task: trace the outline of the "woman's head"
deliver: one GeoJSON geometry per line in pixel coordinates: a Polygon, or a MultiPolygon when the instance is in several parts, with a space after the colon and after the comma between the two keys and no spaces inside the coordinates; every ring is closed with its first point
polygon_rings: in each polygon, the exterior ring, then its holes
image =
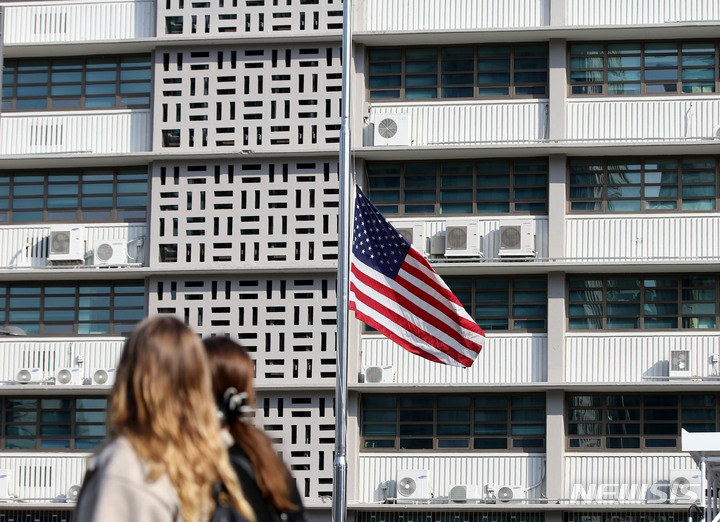
{"type": "Polygon", "coordinates": [[[157,438],[172,441],[180,437],[187,425],[203,425],[212,417],[212,400],[210,394],[210,376],[202,343],[196,334],[182,322],[171,316],[158,316],[143,321],[135,328],[125,345],[118,368],[112,399],[111,425],[114,432],[121,434],[132,434],[140,438],[157,438]]]}
{"type": "Polygon", "coordinates": [[[212,382],[213,395],[218,406],[222,406],[227,389],[234,388],[239,392],[247,394],[247,403],[251,405],[255,404],[255,395],[253,383],[254,367],[252,360],[244,347],[229,339],[221,337],[214,337],[203,340],[210,363],[212,382]]]}
{"type": "Polygon", "coordinates": [[[179,496],[184,520],[189,522],[204,519],[213,505],[212,486],[220,480],[225,484],[236,507],[249,519],[253,519],[252,510],[243,495],[221,439],[211,385],[209,368],[203,344],[197,335],[177,318],[170,316],[157,316],[140,322],[126,341],[117,370],[116,381],[111,394],[110,419],[111,437],[125,436],[143,461],[147,463],[151,482],[166,473],[179,496]]]}

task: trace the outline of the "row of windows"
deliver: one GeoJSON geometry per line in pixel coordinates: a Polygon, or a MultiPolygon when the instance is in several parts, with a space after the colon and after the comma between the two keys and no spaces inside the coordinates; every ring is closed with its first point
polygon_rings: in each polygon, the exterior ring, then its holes
{"type": "Polygon", "coordinates": [[[367,168],[367,195],[383,214],[433,215],[464,214],[531,213],[547,214],[548,163],[546,159],[511,160],[507,159],[470,161],[368,163],[367,168]]]}
{"type": "MultiPolygon", "coordinates": [[[[403,100],[501,97],[548,96],[548,45],[543,43],[532,44],[394,48],[373,48],[368,51],[368,95],[370,100],[397,99],[403,100]]],[[[662,41],[656,42],[574,43],[568,47],[570,93],[577,95],[640,95],[692,93],[714,93],[720,90],[718,41],[662,41]]]]}
{"type": "Polygon", "coordinates": [[[389,99],[481,98],[491,96],[547,96],[548,62],[548,44],[498,45],[405,48],[375,48],[369,50],[368,86],[370,100],[389,99]]]}
{"type": "Polygon", "coordinates": [[[151,85],[151,64],[150,55],[116,57],[95,56],[82,58],[30,59],[5,59],[2,78],[2,110],[8,111],[91,108],[150,107],[151,85]]]}
{"type": "Polygon", "coordinates": [[[568,190],[569,210],[580,212],[630,212],[685,211],[692,212],[716,210],[720,193],[718,169],[718,158],[698,157],[676,158],[672,156],[648,159],[619,159],[569,160],[569,183],[568,190]]]}
{"type": "Polygon", "coordinates": [[[526,395],[505,396],[496,395],[456,396],[385,396],[365,395],[362,400],[362,448],[369,450],[503,450],[542,451],[545,446],[545,397],[541,395],[526,395]]]}
{"type": "Polygon", "coordinates": [[[584,43],[570,45],[570,81],[572,94],[599,94],[622,95],[694,93],[713,93],[718,91],[720,77],[718,73],[718,41],[683,41],[679,42],[646,42],[584,43]]]}
{"type": "Polygon", "coordinates": [[[0,171],[0,222],[19,223],[59,221],[145,221],[147,212],[148,186],[147,167],[138,168],[35,171],[0,171]]]}
{"type": "Polygon", "coordinates": [[[716,329],[720,323],[718,296],[720,295],[718,277],[713,275],[684,276],[672,275],[654,275],[650,277],[626,276],[600,276],[587,275],[568,277],[568,327],[572,330],[639,329],[716,329]]]}
{"type": "MultiPolygon", "coordinates": [[[[450,511],[446,509],[442,511],[414,511],[362,512],[358,513],[357,522],[545,522],[545,513],[540,512],[496,511],[487,512],[477,511],[450,511]]],[[[632,512],[611,510],[606,512],[564,512],[562,522],[686,522],[688,518],[686,511],[666,512],[632,512]]]]}
{"type": "Polygon", "coordinates": [[[646,449],[650,450],[681,449],[681,428],[691,432],[716,432],[720,427],[720,401],[717,394],[649,395],[631,394],[613,395],[568,395],[567,400],[567,444],[569,449],[646,449]]]}
{"type": "MultiPolygon", "coordinates": [[[[367,194],[380,211],[387,215],[462,215],[522,213],[547,214],[548,198],[548,163],[546,159],[494,159],[436,162],[371,162],[367,164],[367,194]]],[[[605,158],[568,160],[568,211],[573,213],[604,212],[703,212],[716,211],[720,197],[720,159],[716,157],[660,157],[656,158],[605,158]]]]}
{"type": "Polygon", "coordinates": [[[97,397],[74,398],[53,396],[53,397],[0,398],[0,434],[0,450],[67,450],[90,451],[100,446],[106,435],[106,420],[107,398],[97,397]]]}
{"type": "MultiPolygon", "coordinates": [[[[545,451],[546,397],[532,394],[514,395],[485,395],[402,396],[382,395],[366,395],[362,396],[361,445],[364,451],[429,450],[545,451]]],[[[566,444],[568,450],[681,450],[681,429],[691,432],[714,432],[720,430],[720,395],[716,393],[686,393],[679,394],[570,394],[566,396],[566,444]]]]}
{"type": "Polygon", "coordinates": [[[137,322],[145,316],[145,292],[144,283],[135,281],[128,282],[41,283],[0,284],[0,325],[21,327],[27,334],[38,335],[76,334],[80,335],[123,334],[130,332],[137,322]]]}

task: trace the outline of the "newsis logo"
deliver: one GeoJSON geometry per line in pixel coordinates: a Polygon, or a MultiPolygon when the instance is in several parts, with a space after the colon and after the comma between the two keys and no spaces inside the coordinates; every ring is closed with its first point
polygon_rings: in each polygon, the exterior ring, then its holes
{"type": "Polygon", "coordinates": [[[689,483],[678,481],[673,483],[635,484],[608,483],[590,484],[573,484],[571,491],[570,501],[588,503],[629,502],[656,503],[674,503],[691,504],[700,500],[699,496],[689,483]]]}

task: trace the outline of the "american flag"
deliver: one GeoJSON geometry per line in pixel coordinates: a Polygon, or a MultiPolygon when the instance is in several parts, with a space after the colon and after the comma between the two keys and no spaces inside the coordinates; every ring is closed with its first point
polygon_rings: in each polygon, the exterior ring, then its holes
{"type": "Polygon", "coordinates": [[[484,332],[469,315],[457,298],[419,252],[388,222],[356,185],[356,191],[351,261],[349,308],[355,312],[356,318],[379,331],[396,343],[410,352],[435,362],[456,366],[470,367],[483,346],[484,332]]]}

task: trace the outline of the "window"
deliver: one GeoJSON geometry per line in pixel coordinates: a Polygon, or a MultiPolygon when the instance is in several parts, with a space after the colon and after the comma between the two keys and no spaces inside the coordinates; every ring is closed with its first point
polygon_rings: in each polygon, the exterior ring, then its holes
{"type": "Polygon", "coordinates": [[[144,310],[145,294],[143,281],[103,282],[67,283],[34,283],[0,284],[0,325],[13,325],[21,328],[29,335],[68,335],[127,334],[145,314],[144,310]]]}
{"type": "Polygon", "coordinates": [[[620,450],[624,449],[681,450],[681,428],[691,432],[712,432],[720,430],[718,411],[718,393],[648,394],[567,395],[567,448],[580,450],[599,449],[620,450]]]}
{"type": "Polygon", "coordinates": [[[571,212],[670,212],[685,211],[689,212],[714,211],[718,208],[718,198],[720,193],[717,157],[663,157],[647,159],[630,158],[610,159],[574,159],[569,161],[569,189],[568,198],[571,212]]]}
{"type": "MultiPolygon", "coordinates": [[[[483,511],[453,510],[448,506],[439,511],[425,511],[404,509],[396,511],[363,511],[357,513],[357,522],[545,522],[545,514],[541,512],[514,511],[483,511]]],[[[666,521],[646,519],[642,522],[686,522],[670,518],[666,521]]]]}
{"type": "Polygon", "coordinates": [[[566,512],[563,516],[563,522],[617,522],[621,520],[625,522],[688,522],[687,512],[680,511],[644,512],[631,512],[614,510],[605,512],[566,512]]]}
{"type": "Polygon", "coordinates": [[[672,274],[647,276],[610,276],[600,277],[592,275],[568,278],[568,313],[570,330],[633,329],[713,329],[718,327],[718,277],[712,274],[704,275],[680,276],[672,274]]]}
{"type": "Polygon", "coordinates": [[[367,195],[384,215],[463,215],[516,213],[521,214],[547,214],[548,165],[546,159],[499,160],[436,162],[409,162],[367,163],[368,186],[367,195]]]}
{"type": "Polygon", "coordinates": [[[465,307],[468,312],[486,332],[493,331],[547,331],[547,281],[545,277],[518,276],[514,277],[494,277],[457,278],[445,277],[445,282],[465,307]]]}
{"type": "Polygon", "coordinates": [[[545,395],[504,395],[428,396],[424,395],[400,396],[365,395],[362,399],[362,447],[366,450],[494,450],[543,451],[545,446],[545,395]]]}
{"type": "Polygon", "coordinates": [[[525,44],[406,48],[373,48],[368,51],[369,61],[368,88],[370,100],[395,99],[414,100],[501,97],[536,97],[547,96],[548,60],[547,43],[525,44]]]}
{"type": "Polygon", "coordinates": [[[579,43],[570,45],[570,94],[625,95],[699,93],[713,93],[718,91],[718,41],[681,41],[677,42],[649,42],[579,43]]]}
{"type": "Polygon", "coordinates": [[[61,221],[65,222],[144,221],[147,215],[148,175],[146,167],[117,169],[26,171],[0,171],[0,223],[31,223],[61,221]]]}
{"type": "Polygon", "coordinates": [[[94,56],[83,58],[29,59],[5,59],[3,75],[2,107],[3,111],[26,111],[56,109],[98,109],[124,107],[149,107],[151,88],[151,61],[149,55],[117,57],[94,56]]]}
{"type": "Polygon", "coordinates": [[[4,450],[50,450],[54,451],[67,450],[90,451],[100,446],[106,434],[106,421],[107,397],[86,397],[78,398],[57,396],[45,397],[24,397],[7,397],[0,399],[2,434],[0,441],[0,448],[4,450]]]}

